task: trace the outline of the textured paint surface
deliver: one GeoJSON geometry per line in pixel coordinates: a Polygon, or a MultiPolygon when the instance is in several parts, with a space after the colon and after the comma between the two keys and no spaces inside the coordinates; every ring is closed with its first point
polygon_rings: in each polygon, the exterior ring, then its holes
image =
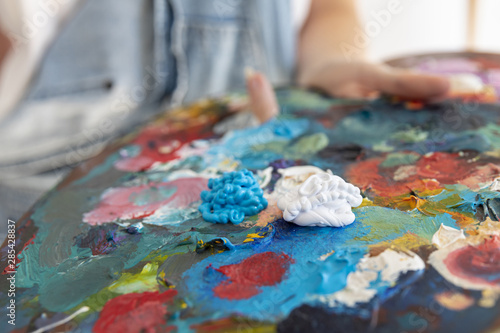
{"type": "MultiPolygon", "coordinates": [[[[495,185],[500,175],[500,106],[484,104],[462,104],[450,101],[434,105],[383,99],[370,102],[330,99],[302,91],[278,90],[283,115],[260,126],[214,133],[213,124],[227,116],[227,101],[202,102],[187,108],[174,110],[109,147],[104,154],[78,168],[72,175],[35,205],[28,218],[18,222],[15,246],[17,251],[16,298],[16,330],[33,331],[70,318],[54,331],[195,331],[204,332],[239,331],[271,332],[338,331],[361,332],[480,332],[498,328],[499,307],[498,268],[500,193],[495,185]],[[318,170],[312,167],[292,169],[303,165],[331,171],[362,189],[363,200],[353,211],[357,220],[342,228],[303,227],[285,222],[275,202],[291,185],[302,181],[301,170],[318,170]],[[258,214],[244,217],[240,224],[215,224],[204,221],[198,210],[201,191],[206,190],[209,178],[244,169],[253,171],[270,205],[258,214]]],[[[0,279],[0,314],[5,317],[7,281],[0,279]]],[[[0,249],[2,264],[9,258],[6,245],[0,249]]],[[[1,332],[13,329],[4,321],[0,322],[1,332]]]]}

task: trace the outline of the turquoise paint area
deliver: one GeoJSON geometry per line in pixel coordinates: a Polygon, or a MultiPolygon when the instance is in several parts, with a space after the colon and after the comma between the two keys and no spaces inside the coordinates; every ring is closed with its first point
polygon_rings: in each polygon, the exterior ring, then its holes
{"type": "Polygon", "coordinates": [[[485,126],[473,131],[468,131],[463,134],[474,135],[482,135],[487,141],[491,147],[498,149],[500,146],[500,125],[493,122],[491,122],[485,125],[485,126]]]}
{"type": "Polygon", "coordinates": [[[500,199],[500,191],[492,191],[487,188],[476,191],[471,190],[467,186],[463,185],[446,185],[446,190],[435,196],[430,199],[436,202],[444,201],[454,196],[458,196],[461,199],[456,203],[447,205],[447,207],[453,209],[457,209],[462,212],[475,213],[477,206],[485,203],[489,199],[500,199]]]}
{"type": "Polygon", "coordinates": [[[336,292],[343,289],[347,283],[347,278],[348,274],[354,271],[359,260],[366,254],[365,251],[355,247],[353,248],[345,248],[336,249],[334,253],[325,258],[319,269],[320,283],[314,292],[320,294],[328,294],[336,292]]]}
{"type": "Polygon", "coordinates": [[[386,147],[385,151],[398,151],[411,150],[423,155],[429,152],[440,151],[451,151],[472,150],[480,152],[484,152],[500,146],[500,126],[493,123],[484,123],[484,119],[490,119],[494,111],[485,107],[475,110],[475,113],[464,118],[460,110],[452,108],[448,109],[436,110],[423,109],[416,112],[409,111],[401,105],[388,105],[382,100],[378,100],[367,106],[362,110],[355,112],[341,120],[329,134],[330,141],[339,144],[355,144],[374,150],[378,147],[386,147]]]}
{"type": "Polygon", "coordinates": [[[86,298],[112,283],[120,276],[124,266],[123,258],[111,256],[94,256],[83,259],[77,258],[67,260],[57,267],[54,275],[42,283],[39,291],[40,293],[39,303],[46,309],[50,311],[59,312],[66,311],[78,305],[86,298]],[[75,294],[79,297],[73,297],[75,294]]]}
{"type": "MultiPolygon", "coordinates": [[[[185,235],[174,235],[161,228],[145,226],[142,234],[129,234],[125,228],[118,228],[115,224],[110,224],[104,227],[114,231],[115,237],[105,237],[92,247],[78,247],[78,241],[89,234],[91,227],[80,223],[82,214],[91,207],[91,203],[77,206],[76,202],[88,202],[83,199],[90,195],[80,191],[74,192],[70,187],[56,192],[54,190],[50,195],[51,200],[46,200],[32,216],[33,221],[37,221],[38,231],[34,241],[18,257],[22,260],[19,264],[16,284],[18,288],[38,288],[39,302],[40,306],[48,311],[61,312],[68,311],[85,300],[86,298],[110,284],[119,277],[124,270],[134,267],[153,251],[164,246],[174,248],[185,235]],[[111,248],[113,252],[101,255],[97,252],[111,248]],[[61,207],[67,208],[61,212],[61,207]],[[119,246],[115,246],[119,242],[119,246]]],[[[27,302],[31,300],[24,294],[19,296],[19,302],[27,302]]]]}
{"type": "Polygon", "coordinates": [[[173,249],[185,236],[175,236],[160,229],[144,226],[143,233],[130,235],[125,229],[118,231],[119,236],[127,238],[113,252],[105,255],[95,255],[87,248],[83,249],[74,244],[76,240],[70,239],[60,240],[70,244],[71,253],[66,257],[62,258],[60,263],[52,266],[43,263],[45,257],[54,254],[58,254],[56,245],[48,251],[44,251],[43,242],[41,244],[35,240],[35,244],[29,246],[21,256],[21,262],[18,269],[18,288],[25,288],[39,287],[39,303],[44,309],[57,312],[68,311],[85,300],[89,296],[109,285],[118,278],[124,270],[134,267],[142,260],[153,251],[167,244],[173,249]],[[40,262],[32,258],[41,258],[40,262]]]}

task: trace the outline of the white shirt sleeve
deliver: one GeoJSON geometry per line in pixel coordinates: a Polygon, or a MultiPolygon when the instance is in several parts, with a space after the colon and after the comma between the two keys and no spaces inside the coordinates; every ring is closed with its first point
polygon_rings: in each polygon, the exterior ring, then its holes
{"type": "Polygon", "coordinates": [[[292,20],[294,28],[298,31],[301,29],[306,20],[309,13],[310,8],[311,4],[311,0],[291,0],[292,8],[292,20]]]}

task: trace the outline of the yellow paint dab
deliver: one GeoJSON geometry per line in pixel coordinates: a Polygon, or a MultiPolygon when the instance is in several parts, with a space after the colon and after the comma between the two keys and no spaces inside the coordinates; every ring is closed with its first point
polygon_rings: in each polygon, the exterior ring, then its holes
{"type": "Polygon", "coordinates": [[[435,296],[436,301],[441,305],[446,308],[455,311],[461,311],[466,309],[474,304],[474,299],[471,297],[461,293],[456,292],[452,292],[446,291],[448,292],[443,292],[436,295],[435,296]]]}
{"type": "Polygon", "coordinates": [[[482,291],[482,297],[479,301],[478,303],[481,307],[490,308],[494,307],[500,295],[499,291],[495,291],[490,289],[487,289],[482,291]]]}
{"type": "Polygon", "coordinates": [[[368,198],[363,198],[361,205],[356,208],[359,208],[369,206],[374,206],[374,205],[373,201],[368,198]]]}
{"type": "Polygon", "coordinates": [[[379,253],[378,251],[382,252],[388,248],[406,250],[410,250],[418,248],[421,246],[430,245],[430,241],[422,237],[410,232],[408,232],[403,235],[399,237],[392,240],[382,242],[370,245],[370,252],[373,256],[379,253]]]}
{"type": "Polygon", "coordinates": [[[247,238],[263,238],[266,236],[262,235],[261,235],[257,233],[250,233],[252,234],[247,234],[247,238]]]}
{"type": "Polygon", "coordinates": [[[255,240],[256,239],[262,238],[266,237],[264,235],[260,235],[257,233],[250,233],[252,234],[248,234],[246,239],[242,242],[244,243],[251,242],[255,240]]]}
{"type": "Polygon", "coordinates": [[[319,259],[322,261],[326,260],[327,258],[335,253],[335,250],[333,250],[321,256],[320,257],[319,259]]]}

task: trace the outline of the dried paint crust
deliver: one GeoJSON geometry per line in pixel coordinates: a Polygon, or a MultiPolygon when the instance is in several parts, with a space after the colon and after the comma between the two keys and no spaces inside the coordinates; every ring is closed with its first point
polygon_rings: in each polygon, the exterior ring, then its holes
{"type": "MultiPolygon", "coordinates": [[[[77,329],[86,332],[194,331],[199,332],[255,331],[392,332],[479,332],[500,327],[498,248],[500,234],[498,178],[500,174],[500,107],[496,105],[446,103],[439,106],[425,106],[417,112],[408,109],[408,104],[382,100],[360,105],[360,101],[334,100],[295,90],[278,91],[283,115],[259,127],[216,134],[212,126],[228,114],[225,100],[200,103],[187,108],[172,111],[111,146],[104,153],[73,172],[71,176],[43,198],[17,226],[16,329],[31,332],[59,322],[58,331],[77,329]],[[312,165],[323,170],[329,169],[361,189],[364,199],[354,211],[357,220],[341,228],[303,227],[285,222],[275,202],[287,186],[304,180],[290,167],[312,165]],[[236,225],[206,223],[198,210],[201,192],[207,189],[208,179],[246,168],[254,173],[269,204],[267,208],[236,225]]],[[[2,264],[7,262],[8,246],[1,248],[2,264]]],[[[3,317],[9,297],[0,297],[3,317]]],[[[7,279],[0,279],[0,292],[7,290],[7,279]]],[[[2,320],[1,332],[13,329],[2,320]]]]}

